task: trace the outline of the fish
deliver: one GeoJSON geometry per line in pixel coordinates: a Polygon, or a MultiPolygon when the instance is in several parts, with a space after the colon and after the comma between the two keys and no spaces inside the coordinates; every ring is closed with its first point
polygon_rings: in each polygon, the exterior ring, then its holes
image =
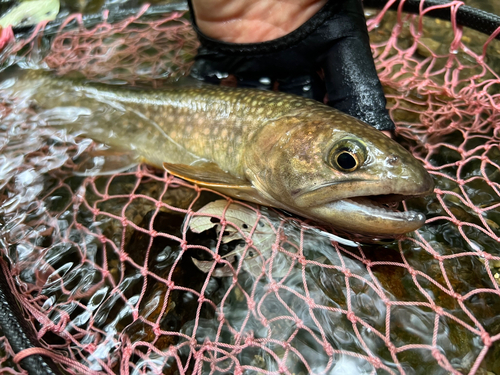
{"type": "Polygon", "coordinates": [[[171,174],[200,186],[215,190],[234,198],[280,209],[338,230],[375,237],[399,235],[417,230],[425,223],[425,214],[415,211],[396,211],[387,207],[387,202],[397,202],[411,197],[429,195],[433,190],[433,179],[420,161],[395,141],[359,120],[314,100],[280,92],[243,88],[235,88],[188,82],[174,84],[157,89],[98,84],[30,72],[11,80],[10,84],[2,84],[2,89],[26,98],[38,111],[45,124],[63,126],[118,150],[123,150],[133,155],[134,160],[167,170],[171,174]]]}

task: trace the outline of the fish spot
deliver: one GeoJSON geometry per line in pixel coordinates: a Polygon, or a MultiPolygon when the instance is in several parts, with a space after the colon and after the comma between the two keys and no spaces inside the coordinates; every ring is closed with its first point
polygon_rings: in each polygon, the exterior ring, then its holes
{"type": "Polygon", "coordinates": [[[221,137],[223,138],[227,138],[228,134],[228,130],[227,129],[223,129],[221,133],[221,137]]]}
{"type": "Polygon", "coordinates": [[[387,163],[391,165],[395,165],[398,164],[399,160],[399,157],[397,155],[393,154],[392,154],[388,156],[386,160],[387,160],[387,163]]]}
{"type": "Polygon", "coordinates": [[[209,135],[210,133],[210,127],[206,127],[205,129],[204,127],[203,134],[205,135],[209,135]]]}

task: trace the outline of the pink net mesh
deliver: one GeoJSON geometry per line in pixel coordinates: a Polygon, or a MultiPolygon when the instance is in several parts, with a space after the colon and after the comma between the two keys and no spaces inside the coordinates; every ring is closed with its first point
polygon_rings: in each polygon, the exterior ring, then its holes
{"type": "MultiPolygon", "coordinates": [[[[0,236],[12,289],[43,346],[14,354],[5,340],[0,340],[0,365],[13,374],[22,373],[18,360],[35,353],[50,357],[70,374],[234,373],[291,374],[379,373],[400,374],[425,373],[498,373],[500,369],[500,234],[499,61],[495,54],[500,48],[497,41],[449,23],[424,17],[382,11],[369,17],[373,52],[397,127],[398,140],[423,161],[436,180],[435,195],[405,202],[427,214],[425,227],[396,241],[351,246],[337,243],[326,231],[264,207],[258,208],[235,201],[144,166],[112,176],[86,177],[74,175],[75,158],[101,146],[90,140],[39,126],[35,111],[15,98],[3,98],[0,114],[0,208],[2,213],[0,236]]],[[[43,37],[43,24],[31,38],[8,42],[3,54],[4,64],[44,65],[61,73],[77,71],[94,78],[135,82],[186,74],[195,49],[195,38],[181,12],[145,20],[139,14],[119,23],[60,30],[49,44],[43,37]]],[[[460,1],[446,5],[455,11],[460,1]]]]}

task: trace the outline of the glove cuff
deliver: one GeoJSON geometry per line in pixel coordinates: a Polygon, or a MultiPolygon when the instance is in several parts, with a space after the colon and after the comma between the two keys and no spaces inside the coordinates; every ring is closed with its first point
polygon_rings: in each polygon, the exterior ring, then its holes
{"type": "Polygon", "coordinates": [[[197,26],[192,5],[191,0],[188,0],[188,3],[191,16],[191,22],[200,42],[202,46],[212,51],[221,53],[241,56],[257,54],[259,55],[269,53],[285,50],[298,43],[312,33],[328,19],[337,13],[342,2],[330,0],[314,15],[297,29],[279,38],[268,41],[255,43],[232,43],[220,41],[210,37],[201,32],[197,26]]]}

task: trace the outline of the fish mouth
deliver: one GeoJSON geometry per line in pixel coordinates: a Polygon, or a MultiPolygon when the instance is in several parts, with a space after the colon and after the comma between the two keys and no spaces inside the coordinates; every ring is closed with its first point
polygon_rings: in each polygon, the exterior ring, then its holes
{"type": "Polygon", "coordinates": [[[420,196],[424,194],[419,194],[411,196],[398,194],[366,196],[351,197],[333,201],[323,205],[310,208],[309,214],[313,215],[332,225],[336,228],[345,230],[349,232],[372,236],[391,236],[404,234],[418,229],[424,224],[426,219],[424,214],[414,211],[398,211],[397,208],[402,200],[408,199],[415,196],[420,196]]]}
{"type": "Polygon", "coordinates": [[[402,201],[419,196],[420,195],[408,196],[397,194],[390,194],[388,195],[370,196],[346,198],[342,200],[351,205],[360,209],[366,210],[366,212],[372,215],[379,215],[387,218],[400,219],[412,222],[417,221],[423,225],[426,216],[421,213],[413,211],[398,211],[397,209],[402,201]]]}

